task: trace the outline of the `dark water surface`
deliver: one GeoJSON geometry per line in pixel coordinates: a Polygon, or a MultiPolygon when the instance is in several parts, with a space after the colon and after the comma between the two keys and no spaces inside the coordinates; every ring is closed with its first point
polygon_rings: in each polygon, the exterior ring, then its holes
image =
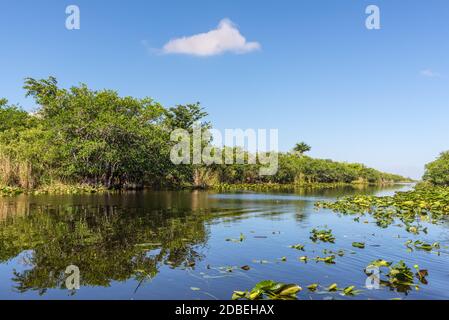
{"type": "Polygon", "coordinates": [[[304,290],[298,294],[298,299],[411,299],[449,299],[449,250],[449,224],[428,225],[428,234],[414,235],[406,232],[403,226],[393,225],[384,229],[377,226],[371,217],[365,215],[358,223],[350,216],[342,216],[327,210],[315,211],[314,202],[356,193],[389,194],[396,190],[410,187],[398,186],[390,189],[373,189],[355,190],[350,188],[284,193],[220,193],[196,191],[170,192],[146,192],[105,195],[47,196],[24,196],[0,199],[0,299],[230,299],[234,290],[249,290],[261,279],[300,284],[304,290]],[[429,271],[428,284],[400,293],[382,286],[378,291],[365,289],[366,276],[363,270],[371,261],[379,258],[396,262],[403,260],[411,267],[415,264],[429,271]],[[338,293],[310,292],[305,288],[314,282],[325,288],[334,282],[343,288],[352,284],[362,291],[357,297],[344,297],[338,293]],[[417,251],[409,252],[404,244],[408,239],[442,243],[440,253],[417,251]],[[336,251],[345,250],[345,256],[337,256],[333,265],[311,261],[307,263],[299,261],[299,256],[324,257],[323,249],[336,251]],[[336,238],[335,243],[314,243],[309,239],[311,229],[330,227],[336,238]],[[76,265],[80,271],[80,290],[67,290],[65,269],[70,265],[76,265]],[[288,247],[298,243],[306,245],[304,252],[288,247]],[[351,247],[354,241],[367,243],[365,249],[351,247]],[[239,268],[246,265],[252,269],[246,271],[239,268]]]}

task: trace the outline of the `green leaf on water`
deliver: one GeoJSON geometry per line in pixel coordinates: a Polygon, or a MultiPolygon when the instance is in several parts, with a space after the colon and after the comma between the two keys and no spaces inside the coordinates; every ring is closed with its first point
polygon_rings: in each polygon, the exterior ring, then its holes
{"type": "Polygon", "coordinates": [[[259,290],[254,290],[249,293],[249,299],[251,300],[255,300],[259,298],[263,295],[263,291],[259,290]]]}
{"type": "Polygon", "coordinates": [[[338,291],[338,287],[336,283],[334,283],[330,285],[327,289],[329,292],[333,292],[338,291]]]}
{"type": "Polygon", "coordinates": [[[342,290],[342,294],[348,296],[353,296],[357,295],[360,291],[359,290],[355,290],[355,286],[349,286],[347,287],[342,290]]]}
{"type": "Polygon", "coordinates": [[[303,289],[299,286],[295,284],[289,284],[284,286],[283,286],[278,293],[279,295],[283,296],[296,294],[298,292],[302,290],[303,289]]]}
{"type": "Polygon", "coordinates": [[[313,292],[317,290],[318,286],[318,284],[312,284],[308,286],[307,285],[308,290],[312,291],[313,292]]]}
{"type": "Polygon", "coordinates": [[[247,294],[249,294],[245,291],[234,291],[232,296],[232,300],[236,300],[241,299],[247,297],[247,294]]]}
{"type": "Polygon", "coordinates": [[[248,293],[247,291],[234,291],[233,296],[233,300],[244,298],[251,300],[257,300],[265,298],[275,300],[289,300],[296,299],[296,294],[303,289],[299,285],[295,284],[286,284],[281,282],[277,282],[270,280],[265,280],[256,284],[254,288],[248,293]]]}
{"type": "Polygon", "coordinates": [[[302,251],[304,251],[304,247],[306,246],[299,244],[295,244],[297,245],[291,245],[290,248],[296,249],[302,251]]]}
{"type": "Polygon", "coordinates": [[[377,259],[379,260],[375,260],[370,263],[369,266],[382,267],[388,267],[393,263],[382,259],[377,259]]]}
{"type": "Polygon", "coordinates": [[[414,243],[414,247],[419,250],[430,251],[432,251],[433,247],[434,246],[428,243],[424,243],[423,241],[417,240],[414,243]]]}
{"type": "Polygon", "coordinates": [[[323,262],[327,264],[335,264],[335,255],[330,255],[332,256],[322,257],[317,257],[314,259],[318,262],[323,262]]]}
{"type": "Polygon", "coordinates": [[[317,241],[334,243],[335,242],[335,238],[332,233],[332,230],[330,229],[318,230],[319,229],[314,229],[311,231],[311,235],[310,238],[313,242],[317,242],[317,241]]]}
{"type": "Polygon", "coordinates": [[[277,283],[271,280],[265,280],[256,284],[256,287],[255,285],[254,289],[259,290],[269,290],[273,288],[277,283]]]}
{"type": "Polygon", "coordinates": [[[352,246],[357,248],[364,249],[365,247],[365,243],[359,242],[354,242],[353,241],[352,246]]]}

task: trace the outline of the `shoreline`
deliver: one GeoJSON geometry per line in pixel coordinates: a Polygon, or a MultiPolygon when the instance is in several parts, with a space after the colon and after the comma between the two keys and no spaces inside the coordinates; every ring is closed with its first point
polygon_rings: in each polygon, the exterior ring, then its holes
{"type": "Polygon", "coordinates": [[[150,190],[157,191],[179,191],[188,190],[237,191],[273,191],[303,189],[329,189],[347,187],[355,188],[378,187],[388,187],[398,185],[409,185],[416,184],[416,182],[411,182],[404,181],[400,182],[376,183],[362,183],[358,182],[350,183],[302,183],[298,184],[266,183],[230,184],[225,183],[208,186],[195,186],[159,187],[146,186],[135,188],[109,189],[103,186],[93,186],[85,184],[64,184],[58,183],[44,186],[33,189],[27,189],[19,187],[4,186],[0,186],[0,197],[12,197],[22,195],[48,195],[93,194],[121,192],[150,190]]]}

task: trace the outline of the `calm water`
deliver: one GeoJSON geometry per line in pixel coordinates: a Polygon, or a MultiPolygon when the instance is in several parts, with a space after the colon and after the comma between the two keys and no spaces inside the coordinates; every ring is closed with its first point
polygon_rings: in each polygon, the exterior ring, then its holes
{"type": "Polygon", "coordinates": [[[395,188],[358,190],[348,189],[275,193],[152,192],[144,192],[109,195],[60,196],[41,196],[0,199],[0,299],[230,299],[233,291],[251,289],[257,282],[267,279],[300,285],[305,289],[298,295],[300,299],[392,299],[449,299],[449,251],[445,248],[449,243],[449,224],[428,225],[428,234],[412,235],[396,224],[384,229],[377,226],[369,216],[363,217],[356,223],[351,216],[341,216],[326,210],[314,211],[314,202],[356,193],[391,194],[395,188]],[[415,264],[429,270],[428,285],[420,285],[420,291],[397,292],[383,287],[377,291],[364,289],[366,276],[363,271],[369,262],[380,258],[396,262],[403,260],[411,267],[415,264]],[[350,298],[334,293],[309,293],[306,286],[313,283],[328,286],[335,282],[340,287],[354,285],[363,291],[360,295],[350,298]],[[408,239],[442,243],[441,255],[420,251],[408,252],[404,244],[408,239]],[[336,258],[334,265],[312,262],[304,263],[297,259],[301,256],[325,256],[323,249],[345,251],[345,256],[336,258]],[[65,268],[70,265],[78,266],[81,273],[81,289],[74,291],[65,289],[65,268]],[[332,228],[336,243],[313,243],[309,238],[311,229],[325,226],[332,228]],[[305,253],[288,247],[296,243],[305,244],[305,253]],[[354,241],[367,243],[365,249],[352,248],[354,241]],[[226,241],[226,239],[239,239],[243,233],[244,241],[226,241]],[[247,264],[252,269],[245,271],[239,268],[247,264]]]}

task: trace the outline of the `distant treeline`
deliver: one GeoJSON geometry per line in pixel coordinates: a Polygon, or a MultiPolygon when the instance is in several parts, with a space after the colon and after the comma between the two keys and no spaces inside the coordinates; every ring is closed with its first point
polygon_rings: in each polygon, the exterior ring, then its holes
{"type": "Polygon", "coordinates": [[[175,143],[170,141],[170,133],[175,129],[181,128],[191,131],[196,124],[200,123],[203,131],[210,129],[210,124],[204,121],[206,114],[198,103],[166,108],[149,98],[120,97],[116,91],[108,90],[94,91],[83,85],[67,89],[59,88],[55,78],[41,79],[26,78],[24,86],[27,96],[34,98],[37,108],[33,113],[29,113],[14,105],[9,105],[7,99],[0,99],[0,183],[4,186],[15,186],[27,189],[32,189],[57,183],[72,184],[84,184],[114,188],[150,186],[161,187],[205,186],[223,183],[366,183],[380,183],[407,181],[404,177],[380,172],[360,164],[351,164],[311,158],[303,154],[311,148],[304,144],[298,144],[295,151],[279,154],[279,171],[273,176],[259,176],[259,165],[245,164],[219,165],[174,165],[170,159],[170,151],[175,143]]]}

